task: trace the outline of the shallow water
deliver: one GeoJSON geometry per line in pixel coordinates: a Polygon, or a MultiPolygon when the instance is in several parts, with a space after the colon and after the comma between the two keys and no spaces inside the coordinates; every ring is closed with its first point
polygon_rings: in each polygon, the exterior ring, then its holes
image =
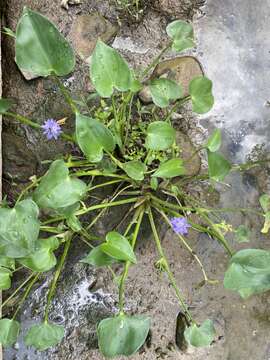
{"type": "Polygon", "coordinates": [[[245,0],[241,1],[227,0],[208,0],[195,22],[195,29],[198,39],[198,55],[204,66],[207,76],[214,82],[215,105],[213,110],[204,119],[212,125],[220,127],[224,130],[230,157],[234,161],[243,161],[246,154],[250,152],[254,145],[265,143],[269,146],[270,132],[270,109],[267,103],[270,98],[270,68],[270,41],[269,30],[270,0],[245,0]]]}

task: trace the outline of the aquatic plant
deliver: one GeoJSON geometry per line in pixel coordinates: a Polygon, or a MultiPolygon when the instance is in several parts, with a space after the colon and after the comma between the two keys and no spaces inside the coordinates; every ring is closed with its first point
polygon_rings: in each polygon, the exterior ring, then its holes
{"type": "MultiPolygon", "coordinates": [[[[124,291],[130,267],[137,264],[136,245],[144,218],[148,219],[159,256],[154,267],[165,273],[174,290],[186,325],[184,336],[188,343],[196,347],[210,345],[216,335],[212,320],[206,319],[201,325],[196,322],[183,298],[162,246],[157,225],[161,220],[174,231],[177,238],[196,260],[203,276],[203,283],[215,284],[207,274],[200,259],[190,246],[185,237],[191,229],[208,234],[211,238],[216,239],[230,257],[229,267],[225,274],[224,284],[226,288],[236,291],[244,298],[270,289],[270,252],[258,249],[233,250],[225,237],[229,231],[241,242],[247,241],[248,231],[242,226],[237,229],[226,223],[216,214],[229,209],[215,209],[201,203],[199,199],[187,193],[185,185],[201,181],[222,182],[230,171],[243,170],[258,164],[233,165],[220,154],[221,132],[217,129],[199,150],[204,151],[208,160],[208,173],[192,176],[187,174],[186,169],[196,153],[186,160],[181,158],[181,151],[176,140],[176,131],[172,123],[172,114],[189,102],[194,112],[200,114],[208,112],[213,107],[212,82],[205,76],[196,77],[189,83],[189,95],[183,96],[182,85],[164,77],[149,79],[152,70],[158,63],[162,55],[171,49],[180,52],[195,46],[192,24],[177,20],[167,26],[168,44],[144,71],[134,71],[117,51],[98,40],[91,59],[90,78],[96,90],[98,106],[91,110],[75,98],[58,77],[69,75],[74,70],[75,60],[73,49],[53,24],[41,14],[25,8],[17,26],[15,37],[16,62],[21,71],[53,79],[75,115],[75,134],[67,134],[61,129],[62,122],[50,119],[43,124],[11,111],[14,102],[10,99],[0,99],[0,113],[43,132],[49,141],[55,141],[59,137],[77,146],[76,154],[59,155],[58,159],[52,161],[46,173],[42,177],[32,176],[30,184],[20,193],[14,205],[3,201],[0,210],[0,290],[8,290],[11,286],[12,274],[21,267],[29,269],[29,276],[2,304],[3,309],[19,292],[23,295],[12,317],[0,319],[0,342],[4,346],[12,346],[16,341],[21,328],[17,316],[32,288],[42,273],[55,271],[49,288],[43,322],[30,327],[25,337],[25,344],[42,351],[61,342],[65,332],[64,327],[49,321],[49,311],[59,277],[74,239],[86,241],[90,248],[89,254],[80,260],[87,266],[109,267],[119,287],[118,313],[113,317],[102,320],[98,325],[97,330],[100,351],[108,358],[120,355],[130,356],[142,347],[148,335],[151,324],[150,317],[143,315],[130,315],[126,313],[124,291]],[[108,229],[105,239],[90,232],[97,221],[106,214],[106,208],[128,206],[127,214],[121,223],[125,226],[124,232],[108,229]],[[145,84],[149,87],[153,102],[152,111],[144,112],[137,95],[145,84]],[[95,190],[113,186],[112,194],[99,201],[94,201],[92,195],[95,190]],[[122,268],[120,276],[114,274],[115,263],[122,268]],[[193,219],[192,214],[197,214],[197,223],[193,219]],[[94,214],[89,223],[89,214],[94,214]]],[[[270,197],[265,194],[259,199],[264,213],[257,212],[266,220],[262,232],[267,233],[270,227],[270,197]]]]}

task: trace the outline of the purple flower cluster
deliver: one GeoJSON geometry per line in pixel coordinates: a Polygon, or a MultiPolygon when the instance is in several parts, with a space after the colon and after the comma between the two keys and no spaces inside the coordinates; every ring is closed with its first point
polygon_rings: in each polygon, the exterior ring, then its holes
{"type": "Polygon", "coordinates": [[[170,222],[171,222],[172,227],[175,232],[181,235],[186,235],[188,234],[188,230],[191,226],[188,222],[186,218],[182,217],[173,217],[175,218],[171,218],[170,222]]]}
{"type": "Polygon", "coordinates": [[[53,139],[57,140],[58,138],[62,132],[60,125],[58,124],[56,120],[52,119],[47,119],[41,127],[43,130],[43,134],[46,135],[47,139],[49,140],[53,139]]]}

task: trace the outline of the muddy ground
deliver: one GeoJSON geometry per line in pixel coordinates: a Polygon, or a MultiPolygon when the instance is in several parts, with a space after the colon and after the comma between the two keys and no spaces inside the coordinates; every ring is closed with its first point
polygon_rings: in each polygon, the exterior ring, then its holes
{"type": "MultiPolygon", "coordinates": [[[[146,235],[137,248],[139,264],[131,269],[126,294],[126,305],[131,314],[137,312],[152,316],[151,335],[143,349],[131,359],[142,359],[225,360],[270,360],[269,295],[257,296],[244,302],[238,296],[223,289],[222,280],[228,259],[220,247],[205,235],[191,233],[188,240],[202,259],[210,278],[221,280],[217,286],[207,286],[194,290],[202,279],[201,271],[192,257],[178,244],[175,236],[164,228],[163,244],[178,283],[196,319],[210,318],[214,320],[218,335],[210,348],[199,350],[190,348],[185,353],[179,350],[176,343],[176,319],[180,309],[166,278],[157,272],[153,266],[158,257],[152,239],[146,235]]],[[[116,9],[113,2],[104,1],[82,0],[82,5],[70,5],[68,10],[60,7],[60,1],[34,0],[8,0],[5,5],[5,24],[14,30],[24,5],[41,12],[55,22],[67,38],[71,40],[78,51],[76,72],[66,79],[66,84],[78,97],[92,89],[88,75],[88,66],[83,55],[95,40],[94,31],[101,32],[112,45],[121,51],[129,62],[137,67],[146,65],[159,50],[166,39],[165,28],[168,22],[177,18],[192,20],[194,14],[204,13],[203,2],[198,0],[158,0],[147,3],[143,14],[138,22],[116,9]],[[89,30],[81,31],[85,20],[81,17],[98,12],[110,22],[105,24],[103,20],[89,30]]],[[[26,349],[20,340],[16,348],[5,351],[4,360],[70,360],[103,359],[96,350],[97,342],[95,330],[97,321],[116,311],[117,292],[109,273],[104,270],[95,270],[78,263],[88,249],[79,242],[74,245],[60,283],[51,317],[56,322],[65,324],[67,329],[65,339],[60,346],[51,351],[42,353],[26,349]]],[[[67,146],[60,141],[53,143],[45,141],[39,133],[5,119],[3,137],[4,172],[3,177],[4,192],[11,201],[17,189],[28,181],[31,175],[45,171],[41,161],[55,158],[59,152],[67,151],[67,146]]],[[[66,131],[72,131],[73,117],[54,84],[49,80],[36,79],[27,82],[14,64],[13,39],[5,37],[2,42],[3,54],[3,92],[5,97],[17,98],[17,111],[41,123],[49,117],[57,119],[68,117],[66,131]]],[[[31,317],[37,322],[42,314],[48,282],[41,286],[37,287],[22,312],[23,332],[31,323],[31,317]]],[[[237,191],[251,194],[254,201],[248,200],[245,204],[256,203],[259,192],[253,186],[251,179],[256,173],[245,178],[235,175],[227,180],[240,185],[235,190],[220,188],[222,198],[232,202],[237,191]]],[[[199,126],[198,120],[185,113],[185,118],[181,120],[181,125],[197,144],[203,139],[206,131],[199,126]]],[[[254,246],[258,246],[258,226],[260,219],[240,215],[232,219],[236,226],[243,221],[251,226],[254,246]]],[[[103,223],[98,230],[103,231],[117,221],[119,214],[113,210],[109,216],[114,216],[109,224],[103,223]]],[[[196,191],[206,200],[205,187],[197,187],[196,191]]],[[[266,239],[262,239],[262,246],[267,246],[266,239]]],[[[259,175],[264,178],[267,174],[263,172],[259,175]]],[[[266,189],[264,183],[259,191],[266,189]]]]}

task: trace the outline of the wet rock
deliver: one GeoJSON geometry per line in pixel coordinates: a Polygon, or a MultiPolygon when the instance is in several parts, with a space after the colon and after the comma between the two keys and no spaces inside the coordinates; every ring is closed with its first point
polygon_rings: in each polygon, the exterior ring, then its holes
{"type": "Polygon", "coordinates": [[[181,153],[180,157],[184,160],[186,172],[186,175],[190,176],[194,176],[198,174],[200,172],[201,164],[201,159],[198,153],[196,153],[196,149],[187,135],[179,131],[177,131],[176,138],[176,142],[180,149],[181,153]]]}
{"type": "MultiPolygon", "coordinates": [[[[190,81],[195,77],[200,76],[204,74],[202,67],[199,61],[195,58],[191,56],[186,56],[180,57],[164,61],[157,65],[152,75],[151,74],[151,79],[163,77],[173,80],[181,85],[183,89],[183,95],[186,96],[188,95],[188,89],[190,81]]],[[[147,85],[140,93],[139,95],[141,99],[144,103],[150,103],[152,100],[149,88],[147,85]]]]}
{"type": "Polygon", "coordinates": [[[77,17],[72,26],[71,33],[71,37],[72,43],[74,48],[80,56],[82,58],[85,60],[90,56],[96,45],[97,39],[100,39],[105,42],[109,42],[116,34],[118,30],[118,27],[110,23],[110,22],[97,12],[87,15],[82,15],[77,17]]]}
{"type": "Polygon", "coordinates": [[[186,19],[187,18],[192,19],[192,18],[195,13],[205,2],[205,0],[180,0],[182,1],[176,0],[157,0],[156,5],[157,9],[163,13],[177,17],[186,19]]]}

